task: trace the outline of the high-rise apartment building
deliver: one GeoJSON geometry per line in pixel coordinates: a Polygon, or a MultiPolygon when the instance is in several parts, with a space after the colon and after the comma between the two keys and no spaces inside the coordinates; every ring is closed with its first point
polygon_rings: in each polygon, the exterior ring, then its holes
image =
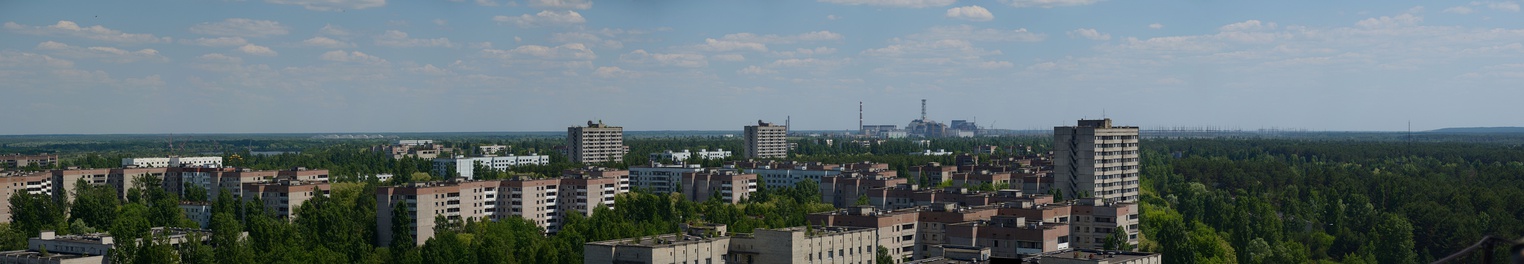
{"type": "Polygon", "coordinates": [[[583,163],[622,162],[628,149],[623,143],[623,127],[605,125],[600,121],[596,123],[588,121],[586,127],[578,126],[569,127],[567,136],[568,144],[567,154],[571,160],[583,163]]]}
{"type": "Polygon", "coordinates": [[[443,216],[448,221],[454,222],[469,219],[494,221],[517,216],[541,226],[548,232],[557,232],[560,227],[560,219],[564,219],[565,215],[574,213],[590,216],[597,207],[613,207],[616,195],[629,191],[629,171],[590,167],[565,171],[561,178],[531,179],[526,178],[502,180],[450,182],[429,182],[378,188],[376,192],[378,245],[389,245],[396,234],[392,234],[392,222],[395,206],[402,202],[409,207],[409,228],[415,242],[420,245],[433,236],[436,216],[443,216]]]}
{"type": "Polygon", "coordinates": [[[1106,202],[1136,202],[1139,190],[1138,127],[1113,126],[1110,118],[1100,120],[1079,120],[1077,126],[1054,127],[1054,188],[1062,191],[1062,197],[1071,199],[1084,198],[1098,198],[1106,202]]]}
{"type": "Polygon", "coordinates": [[[788,144],[786,140],[787,126],[777,125],[765,122],[759,120],[756,126],[745,126],[744,132],[745,142],[745,150],[746,158],[786,158],[788,153],[788,144]]]}

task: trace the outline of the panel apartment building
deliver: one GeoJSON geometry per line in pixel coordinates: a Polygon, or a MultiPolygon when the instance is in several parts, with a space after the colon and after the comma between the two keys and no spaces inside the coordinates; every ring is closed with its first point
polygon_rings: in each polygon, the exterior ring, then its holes
{"type": "Polygon", "coordinates": [[[583,163],[621,162],[628,151],[628,147],[623,144],[623,127],[605,125],[600,121],[596,123],[588,121],[586,126],[577,126],[569,127],[567,135],[568,145],[567,153],[570,160],[583,163]]]}
{"type": "Polygon", "coordinates": [[[1054,127],[1054,166],[1053,175],[1056,189],[1060,189],[1064,198],[1099,198],[1107,202],[1136,202],[1139,190],[1138,127],[1113,126],[1110,118],[1100,120],[1079,120],[1077,126],[1054,127]]]}
{"type": "Polygon", "coordinates": [[[786,158],[788,154],[788,143],[786,140],[787,126],[779,125],[765,122],[758,120],[757,125],[745,126],[744,130],[745,146],[745,158],[752,159],[786,158]]]}
{"type": "Polygon", "coordinates": [[[381,187],[377,189],[377,227],[379,245],[388,245],[393,238],[391,227],[394,207],[400,203],[408,204],[412,224],[408,222],[415,242],[420,245],[433,236],[436,216],[442,215],[449,221],[463,221],[467,218],[481,220],[499,220],[508,217],[520,217],[537,224],[551,232],[559,230],[560,219],[569,213],[589,215],[598,207],[614,207],[614,197],[629,190],[628,171],[598,168],[584,168],[564,172],[561,178],[415,183],[404,186],[381,187]]]}
{"type": "Polygon", "coordinates": [[[503,156],[471,157],[458,156],[454,158],[442,158],[434,159],[434,171],[435,175],[449,175],[453,173],[457,176],[466,179],[474,179],[476,174],[475,169],[479,166],[500,171],[506,171],[514,166],[537,165],[542,165],[549,164],[550,160],[549,156],[532,154],[523,156],[510,155],[503,156]]]}

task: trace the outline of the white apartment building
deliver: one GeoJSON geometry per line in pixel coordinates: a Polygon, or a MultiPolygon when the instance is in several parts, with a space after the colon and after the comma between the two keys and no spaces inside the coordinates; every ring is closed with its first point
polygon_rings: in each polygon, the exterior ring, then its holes
{"type": "Polygon", "coordinates": [[[125,167],[148,168],[181,167],[222,167],[224,158],[207,156],[208,157],[177,157],[155,158],[124,158],[121,164],[125,167]]]}
{"type": "Polygon", "coordinates": [[[466,179],[474,179],[475,174],[475,170],[478,165],[489,167],[495,170],[507,170],[511,167],[525,165],[544,165],[550,162],[549,156],[545,155],[532,155],[518,156],[512,155],[502,156],[480,157],[469,157],[458,156],[455,158],[446,158],[434,159],[434,173],[437,175],[449,175],[452,168],[459,177],[466,179]]]}
{"type": "Polygon", "coordinates": [[[728,158],[733,154],[729,151],[726,151],[722,149],[718,149],[711,151],[704,148],[694,153],[686,149],[680,152],[676,152],[669,150],[658,153],[651,153],[649,159],[652,161],[660,161],[667,160],[681,162],[689,159],[696,155],[701,159],[708,160],[715,160],[728,158]]]}
{"type": "Polygon", "coordinates": [[[629,149],[623,143],[623,127],[605,125],[601,122],[588,121],[586,127],[578,126],[569,127],[567,136],[568,144],[567,154],[572,161],[584,163],[621,162],[629,149]]]}
{"type": "Polygon", "coordinates": [[[911,155],[932,156],[944,156],[953,155],[954,153],[943,149],[939,149],[935,151],[928,149],[921,152],[911,153],[911,155]]]}

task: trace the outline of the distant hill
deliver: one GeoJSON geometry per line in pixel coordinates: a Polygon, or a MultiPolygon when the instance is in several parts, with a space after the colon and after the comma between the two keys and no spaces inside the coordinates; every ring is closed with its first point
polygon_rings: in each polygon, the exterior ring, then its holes
{"type": "Polygon", "coordinates": [[[1458,128],[1445,128],[1428,131],[1434,133],[1524,133],[1524,127],[1462,127],[1458,128]]]}

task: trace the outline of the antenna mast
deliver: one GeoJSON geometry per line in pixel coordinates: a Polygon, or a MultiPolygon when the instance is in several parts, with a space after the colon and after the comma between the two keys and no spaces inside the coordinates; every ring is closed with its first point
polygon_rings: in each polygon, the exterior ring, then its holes
{"type": "Polygon", "coordinates": [[[921,102],[921,118],[919,118],[923,121],[927,121],[926,106],[926,99],[922,99],[921,102]]]}

